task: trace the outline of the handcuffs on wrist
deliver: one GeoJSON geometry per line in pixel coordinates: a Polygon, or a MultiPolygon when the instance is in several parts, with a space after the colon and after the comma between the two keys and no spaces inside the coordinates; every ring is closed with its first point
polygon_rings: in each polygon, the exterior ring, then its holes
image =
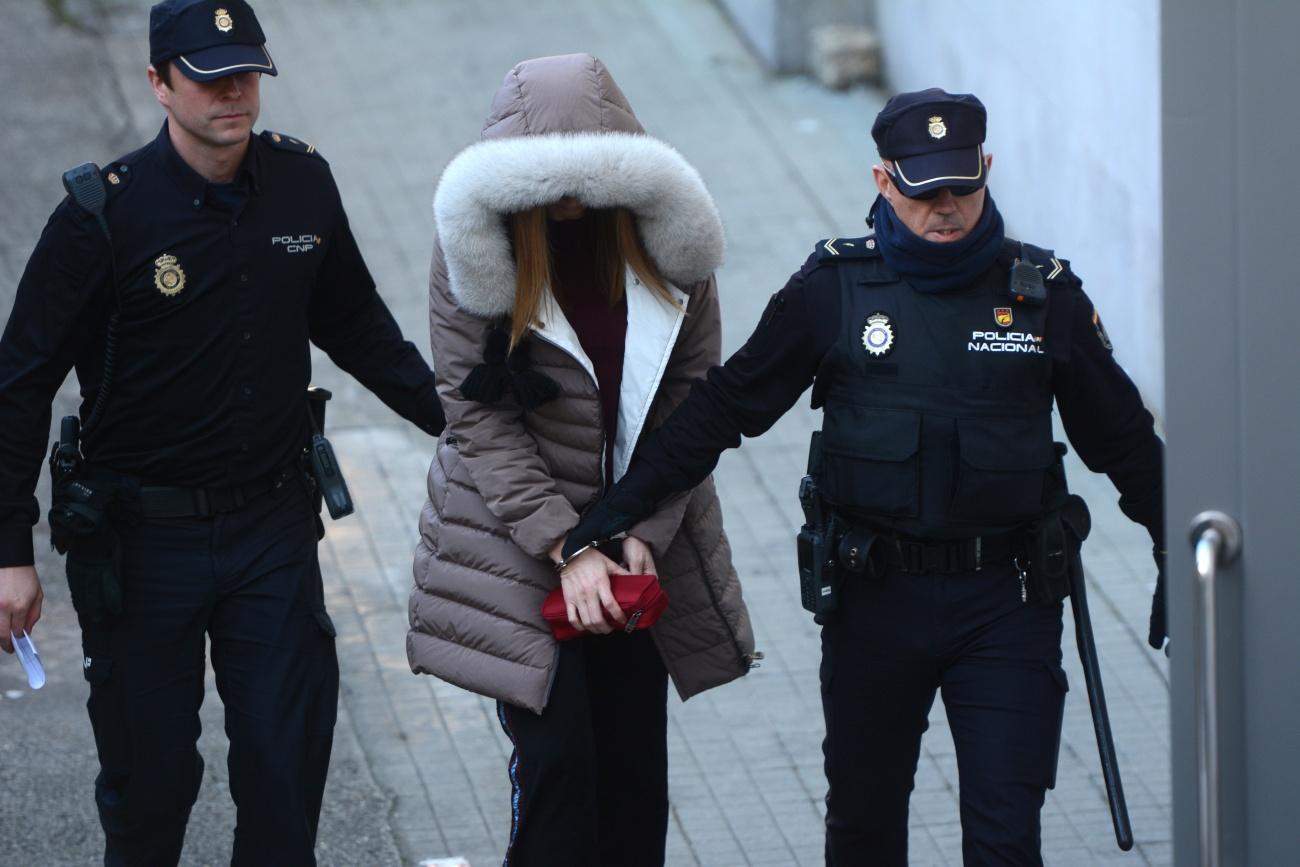
{"type": "Polygon", "coordinates": [[[572,552],[567,556],[553,563],[556,572],[560,573],[581,555],[589,550],[594,549],[610,540],[593,540],[572,552]]]}

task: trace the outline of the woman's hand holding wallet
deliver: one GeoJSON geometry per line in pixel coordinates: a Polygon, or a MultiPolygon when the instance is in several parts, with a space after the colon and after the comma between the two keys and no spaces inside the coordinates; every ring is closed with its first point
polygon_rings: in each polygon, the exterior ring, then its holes
{"type": "MultiPolygon", "coordinates": [[[[594,548],[589,548],[568,559],[559,573],[569,621],[575,629],[606,635],[627,621],[610,588],[609,574],[626,574],[626,570],[594,548]],[[615,625],[606,620],[606,612],[615,625]]],[[[554,561],[560,562],[559,554],[563,539],[555,545],[550,553],[554,561]]]]}
{"type": "Polygon", "coordinates": [[[607,634],[626,625],[627,617],[612,591],[609,576],[618,574],[658,575],[650,548],[643,540],[629,536],[622,539],[623,565],[619,565],[594,548],[581,551],[566,561],[559,559],[562,542],[556,544],[550,552],[552,559],[562,566],[560,573],[562,592],[569,622],[575,629],[600,634],[607,634]]]}

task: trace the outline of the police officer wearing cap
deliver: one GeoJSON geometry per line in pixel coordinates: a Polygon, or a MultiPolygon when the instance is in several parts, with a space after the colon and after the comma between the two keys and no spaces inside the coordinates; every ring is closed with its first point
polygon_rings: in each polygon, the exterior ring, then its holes
{"type": "Polygon", "coordinates": [[[31,525],[40,517],[33,493],[49,429],[51,398],[73,366],[80,380],[83,466],[73,483],[67,523],[82,534],[68,549],[68,575],[82,633],[90,715],[101,765],[94,792],[106,838],[106,865],[176,864],[203,772],[197,744],[207,638],[226,716],[230,789],[238,811],[232,860],[238,864],[310,864],[331,748],[339,682],[333,628],[325,609],[317,553],[317,509],[300,458],[314,428],[307,397],[311,341],[401,415],[435,436],[444,424],[431,370],[400,330],[378,293],[358,249],[328,165],[312,146],[285,134],[251,131],[258,115],[260,78],[278,73],[252,8],[242,0],[167,0],[151,8],[149,81],[167,117],[155,141],[76,180],[48,222],[20,281],[0,351],[0,643],[10,652],[10,632],[30,631],[40,615],[42,592],[33,564],[31,525]]]}
{"type": "MultiPolygon", "coordinates": [[[[835,532],[829,548],[840,577],[835,610],[823,613],[821,673],[828,783],[826,861],[833,865],[906,864],[908,804],[921,741],[936,691],[942,694],[957,752],[965,864],[1041,864],[1039,812],[1054,779],[1066,684],[1061,664],[1062,594],[1039,586],[1023,560],[1066,491],[1051,428],[1054,403],[1073,446],[1092,470],[1108,474],[1120,492],[1120,507],[1162,547],[1162,444],[1134,385],[1114,358],[1099,316],[1064,258],[1007,237],[987,184],[993,156],[984,152],[985,108],[976,97],[933,89],[894,96],[879,114],[872,131],[882,161],[872,169],[878,195],[872,208],[873,236],[824,239],[771,302],[743,348],[701,381],[666,423],[640,445],[628,473],[569,536],[564,553],[622,531],[662,497],[700,482],[723,450],[766,431],[809,387],[824,424],[815,441],[811,475],[835,532]]],[[[1164,639],[1163,606],[1153,611],[1151,640],[1157,648],[1164,639]]]]}

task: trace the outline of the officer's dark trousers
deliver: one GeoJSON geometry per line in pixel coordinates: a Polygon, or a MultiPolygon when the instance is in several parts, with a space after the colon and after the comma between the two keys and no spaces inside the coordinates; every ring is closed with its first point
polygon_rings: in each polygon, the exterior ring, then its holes
{"type": "Polygon", "coordinates": [[[1041,865],[1039,812],[1054,778],[1066,684],[1061,662],[1062,606],[1022,603],[1019,578],[1008,563],[972,573],[946,576],[890,574],[876,581],[852,576],[846,581],[841,609],[823,629],[822,691],[827,734],[824,742],[825,770],[829,782],[826,861],[835,867],[907,864],[908,806],[921,740],[936,690],[941,692],[957,755],[965,865],[1041,865]]]}
{"type": "Polygon", "coordinates": [[[562,643],[554,683],[543,714],[498,702],[500,720],[515,749],[508,766],[512,789],[512,822],[505,865],[519,867],[663,867],[668,816],[667,783],[667,673],[648,632],[585,637],[562,643]]]}
{"type": "Polygon", "coordinates": [[[199,789],[204,765],[196,748],[205,672],[205,636],[210,637],[216,682],[225,710],[230,788],[237,810],[232,863],[243,865],[314,865],[313,850],[336,713],[338,674],[332,627],[325,612],[316,549],[315,518],[302,486],[293,484],[259,497],[239,511],[214,517],[159,520],[121,528],[124,616],[109,624],[82,623],[90,713],[101,767],[94,789],[106,840],[105,865],[173,865],[179,861],[187,819],[199,789]]]}

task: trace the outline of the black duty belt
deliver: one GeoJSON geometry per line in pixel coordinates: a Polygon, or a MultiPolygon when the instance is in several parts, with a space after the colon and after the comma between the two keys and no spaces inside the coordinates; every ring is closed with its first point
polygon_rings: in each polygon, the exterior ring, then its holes
{"type": "Polygon", "coordinates": [[[911,574],[946,574],[977,571],[983,566],[1010,561],[1023,550],[1024,530],[1017,530],[1004,533],[957,540],[926,540],[884,536],[877,543],[885,552],[889,565],[911,574]]]}
{"type": "Polygon", "coordinates": [[[141,516],[147,518],[207,517],[236,511],[248,503],[296,479],[302,478],[302,470],[296,462],[261,478],[240,486],[179,487],[161,486],[140,486],[138,503],[141,516]]]}

